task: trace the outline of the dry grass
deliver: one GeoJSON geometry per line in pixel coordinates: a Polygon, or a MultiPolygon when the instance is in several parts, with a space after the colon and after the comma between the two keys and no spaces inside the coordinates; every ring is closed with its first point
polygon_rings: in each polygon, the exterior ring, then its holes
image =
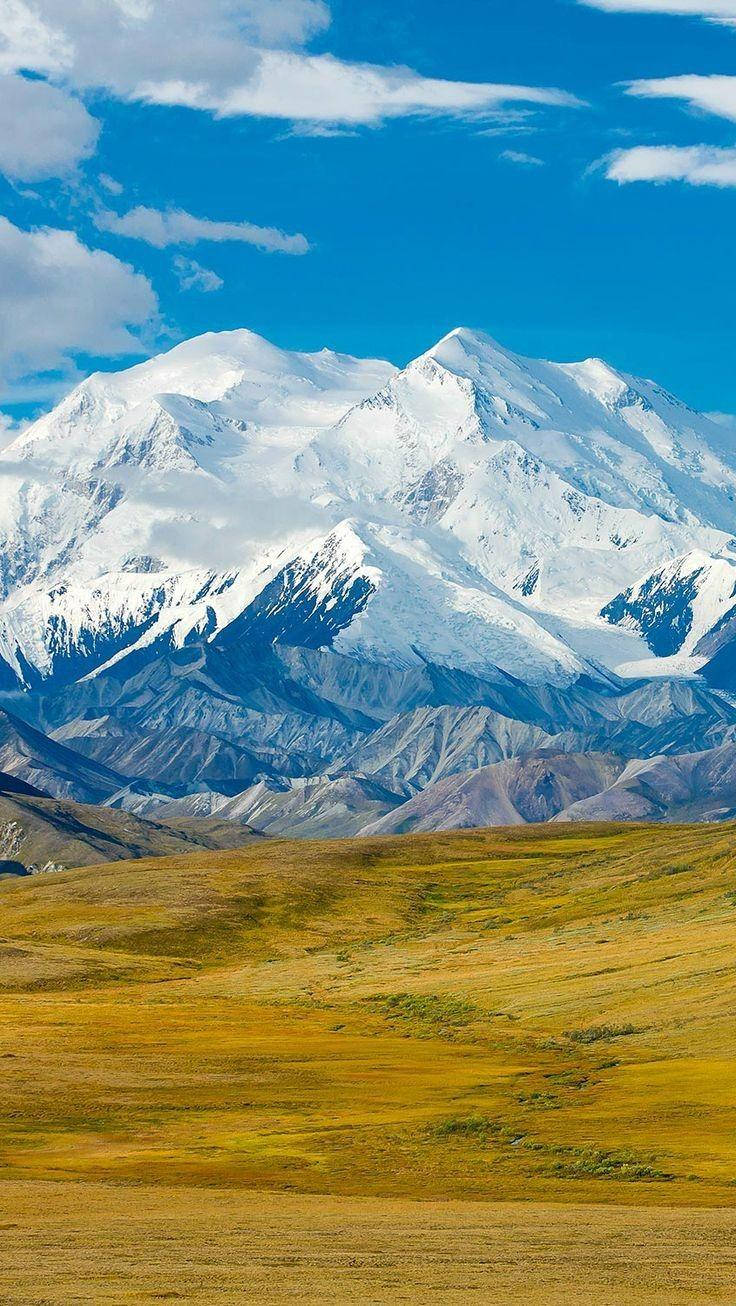
{"type": "Polygon", "coordinates": [[[733,1306],[736,1277],[736,1212],[606,1206],[410,1201],[252,1193],[229,1189],[0,1182],[2,1253],[0,1275],[0,1300],[24,1306],[58,1306],[173,1302],[201,1306],[351,1303],[393,1306],[397,1303],[500,1306],[697,1306],[733,1306]]]}
{"type": "MultiPolygon", "coordinates": [[[[108,1183],[175,1187],[194,1210],[204,1187],[243,1190],[377,1198],[509,1201],[637,1207],[657,1246],[658,1219],[709,1220],[701,1208],[733,1208],[736,1195],[736,848],[734,827],[525,829],[326,844],[272,843],[243,850],[86,869],[31,882],[0,882],[0,1138],[1,1193],[46,1191],[49,1180],[80,1182],[91,1196],[108,1183]]],[[[731,1296],[621,1296],[622,1301],[734,1300],[733,1264],[722,1264],[731,1296]]],[[[125,1187],[114,1201],[138,1203],[139,1189],[125,1187]]],[[[615,1225],[616,1213],[600,1211],[601,1230],[615,1225]]],[[[712,1211],[714,1238],[723,1215],[712,1211]]]]}

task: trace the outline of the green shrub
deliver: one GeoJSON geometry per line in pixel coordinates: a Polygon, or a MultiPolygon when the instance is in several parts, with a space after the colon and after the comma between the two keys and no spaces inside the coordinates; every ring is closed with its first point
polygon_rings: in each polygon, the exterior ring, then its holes
{"type": "Polygon", "coordinates": [[[643,1030],[631,1024],[623,1024],[621,1025],[602,1025],[565,1031],[566,1037],[577,1044],[590,1045],[602,1041],[608,1041],[641,1033],[643,1030]]]}

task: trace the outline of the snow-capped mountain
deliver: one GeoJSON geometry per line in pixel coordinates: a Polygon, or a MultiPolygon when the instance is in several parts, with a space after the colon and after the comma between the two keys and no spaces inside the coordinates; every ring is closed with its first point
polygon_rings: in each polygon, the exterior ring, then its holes
{"type": "MultiPolygon", "coordinates": [[[[72,755],[115,773],[109,801],[148,811],[173,802],[193,813],[223,809],[235,820],[259,810],[272,828],[356,830],[452,776],[546,752],[642,758],[729,746],[736,736],[736,508],[736,456],[727,428],[691,410],[653,383],[619,373],[597,359],[564,365],[515,356],[481,333],[458,328],[405,368],[329,352],[289,354],[245,330],[204,336],[121,373],[95,374],[0,453],[0,692],[11,709],[72,755]]],[[[68,760],[53,790],[74,798],[68,760]]]]}
{"type": "MultiPolygon", "coordinates": [[[[0,454],[4,489],[0,520],[0,656],[22,683],[78,678],[134,647],[231,633],[313,647],[328,645],[357,657],[408,666],[422,659],[483,673],[496,667],[537,680],[569,682],[592,664],[638,672],[654,654],[679,652],[675,637],[652,640],[652,622],[634,614],[644,577],[691,565],[677,560],[696,556],[720,575],[736,565],[733,539],[736,460],[724,428],[693,412],[655,385],[617,373],[598,360],[566,365],[520,359],[478,332],[460,329],[403,369],[331,353],[287,354],[245,330],[201,337],[121,374],[95,374],[0,454]]],[[[725,598],[699,604],[719,617],[725,598]]]]}

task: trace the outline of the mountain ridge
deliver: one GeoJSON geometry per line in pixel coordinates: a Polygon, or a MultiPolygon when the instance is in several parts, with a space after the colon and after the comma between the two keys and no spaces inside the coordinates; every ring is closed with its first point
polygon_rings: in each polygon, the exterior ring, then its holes
{"type": "Polygon", "coordinates": [[[311,354],[285,351],[247,330],[206,334],[120,373],[96,373],[0,452],[5,494],[0,510],[0,701],[46,740],[34,741],[36,772],[21,748],[6,750],[19,775],[63,797],[138,807],[244,808],[249,790],[265,783],[270,822],[300,786],[354,825],[351,803],[409,802],[432,784],[551,748],[562,756],[615,754],[628,762],[729,746],[736,726],[731,694],[736,692],[736,454],[727,430],[650,382],[618,371],[598,358],[563,364],[521,357],[476,330],[457,327],[404,368],[323,350],[311,354]]]}
{"type": "MultiPolygon", "coordinates": [[[[442,596],[431,625],[481,616],[462,646],[443,651],[430,640],[419,651],[488,667],[503,649],[479,649],[485,631],[529,625],[539,676],[571,677],[587,660],[568,630],[553,629],[560,608],[594,640],[600,661],[611,662],[599,612],[648,571],[700,547],[708,554],[729,549],[736,465],[723,430],[650,383],[615,371],[598,360],[565,365],[522,359],[478,332],[459,327],[403,369],[335,354],[290,354],[245,331],[202,336],[124,373],[97,374],[1,452],[0,466],[12,488],[1,523],[12,561],[0,623],[0,654],[23,683],[30,665],[41,679],[55,678],[54,649],[37,650],[22,621],[48,624],[54,579],[93,590],[106,573],[110,589],[128,587],[132,643],[150,638],[147,620],[180,643],[205,626],[213,634],[238,617],[276,575],[348,523],[386,555],[373,606],[382,603],[396,566],[405,590],[409,563],[435,576],[442,596]],[[203,519],[202,502],[209,504],[221,537],[233,526],[226,567],[217,568],[203,519]],[[237,530],[226,480],[244,484],[254,524],[237,530]],[[142,558],[169,579],[153,587],[150,570],[134,583],[131,560],[142,558]],[[502,607],[488,613],[489,584],[502,607]],[[188,534],[191,553],[182,559],[182,538],[188,534]],[[12,522],[14,503],[26,526],[12,522]],[[214,594],[199,597],[207,578],[214,594]],[[22,481],[24,463],[36,484],[22,481]]],[[[383,658],[411,655],[377,639],[386,614],[372,622],[367,614],[369,651],[383,658]]],[[[70,639],[78,644],[96,619],[93,614],[70,639]]],[[[632,663],[644,640],[628,639],[632,663]]],[[[338,636],[339,647],[351,648],[349,632],[338,636]]]]}

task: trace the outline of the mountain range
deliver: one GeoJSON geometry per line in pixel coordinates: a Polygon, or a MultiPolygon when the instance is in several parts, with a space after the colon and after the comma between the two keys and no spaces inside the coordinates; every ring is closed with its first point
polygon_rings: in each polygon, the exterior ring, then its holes
{"type": "Polygon", "coordinates": [[[689,408],[654,383],[618,372],[597,358],[564,365],[516,356],[481,333],[460,328],[404,368],[334,353],[288,353],[246,330],[201,336],[124,372],[94,375],[0,451],[0,768],[49,800],[124,809],[145,821],[225,820],[271,834],[335,835],[544,820],[722,818],[736,809],[730,776],[736,754],[736,457],[729,426],[689,408]]]}

